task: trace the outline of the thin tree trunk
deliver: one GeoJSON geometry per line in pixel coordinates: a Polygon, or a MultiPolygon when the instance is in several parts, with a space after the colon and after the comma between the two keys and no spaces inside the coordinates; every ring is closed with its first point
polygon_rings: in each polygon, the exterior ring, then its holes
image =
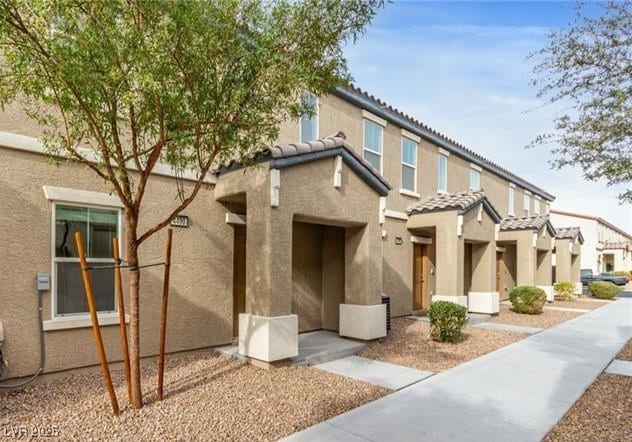
{"type": "Polygon", "coordinates": [[[137,227],[137,216],[126,211],[125,218],[127,231],[126,233],[127,258],[130,269],[129,277],[130,279],[130,344],[129,348],[130,354],[131,390],[131,404],[133,408],[138,409],[143,407],[140,373],[140,346],[139,337],[140,333],[139,306],[139,295],[140,271],[137,267],[139,263],[138,258],[137,227]]]}

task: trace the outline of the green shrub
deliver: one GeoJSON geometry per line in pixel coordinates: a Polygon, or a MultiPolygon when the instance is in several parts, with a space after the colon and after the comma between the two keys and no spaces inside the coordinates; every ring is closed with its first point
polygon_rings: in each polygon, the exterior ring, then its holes
{"type": "Polygon", "coordinates": [[[575,284],[570,281],[561,281],[555,284],[554,283],[555,296],[557,300],[564,301],[571,301],[577,298],[574,294],[575,288],[575,284]]]}
{"type": "Polygon", "coordinates": [[[537,287],[527,286],[519,286],[510,291],[509,298],[513,306],[513,310],[518,313],[533,314],[538,314],[542,312],[542,308],[546,301],[546,293],[541,289],[537,287]]]}
{"type": "Polygon", "coordinates": [[[620,291],[619,287],[617,287],[614,283],[607,281],[594,281],[588,284],[588,288],[591,294],[595,297],[601,299],[613,299],[620,291]]]}
{"type": "Polygon", "coordinates": [[[631,272],[625,271],[615,271],[614,274],[616,276],[622,276],[626,277],[627,280],[630,281],[632,273],[632,270],[631,272]]]}
{"type": "Polygon", "coordinates": [[[448,301],[436,301],[431,304],[428,310],[428,315],[430,319],[430,326],[431,338],[436,341],[445,342],[459,342],[462,337],[462,330],[467,320],[467,310],[464,306],[448,301]]]}

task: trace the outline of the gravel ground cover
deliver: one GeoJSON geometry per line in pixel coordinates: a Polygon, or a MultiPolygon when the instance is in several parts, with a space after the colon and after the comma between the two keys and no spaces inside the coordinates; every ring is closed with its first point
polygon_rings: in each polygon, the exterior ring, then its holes
{"type": "Polygon", "coordinates": [[[0,394],[0,431],[17,431],[24,426],[30,436],[36,427],[64,440],[125,440],[144,441],[167,440],[275,440],[388,394],[389,390],[308,367],[290,367],[267,371],[230,360],[213,353],[200,353],[168,359],[165,375],[165,399],[161,402],[156,401],[155,389],[157,376],[155,363],[143,366],[142,375],[144,382],[146,407],[138,411],[130,409],[127,404],[124,378],[121,370],[112,370],[122,414],[117,418],[112,415],[100,372],[74,375],[43,385],[39,385],[20,391],[0,394]]]}
{"type": "Polygon", "coordinates": [[[493,316],[489,322],[509,324],[533,327],[546,328],[559,324],[575,317],[583,313],[549,310],[544,309],[543,313],[534,315],[516,313],[511,310],[511,306],[501,304],[500,308],[500,312],[497,316],[493,316]]]}
{"type": "Polygon", "coordinates": [[[623,348],[617,356],[616,358],[622,360],[628,361],[632,361],[632,340],[629,340],[628,342],[623,348]]]}
{"type": "Polygon", "coordinates": [[[603,442],[607,441],[618,442],[632,440],[632,377],[603,373],[592,385],[545,438],[543,442],[573,442],[580,441],[584,442],[595,441],[603,442]]]}
{"type": "Polygon", "coordinates": [[[587,300],[579,298],[579,299],[572,301],[562,301],[556,300],[550,304],[546,304],[545,306],[561,307],[566,308],[574,308],[592,310],[599,308],[609,303],[611,301],[599,301],[587,300]]]}
{"type": "Polygon", "coordinates": [[[527,337],[527,334],[482,329],[466,326],[464,330],[464,340],[457,344],[436,342],[430,339],[429,322],[398,318],[392,321],[392,330],[388,337],[380,342],[372,342],[361,352],[360,356],[427,371],[438,372],[446,370],[527,337]]]}

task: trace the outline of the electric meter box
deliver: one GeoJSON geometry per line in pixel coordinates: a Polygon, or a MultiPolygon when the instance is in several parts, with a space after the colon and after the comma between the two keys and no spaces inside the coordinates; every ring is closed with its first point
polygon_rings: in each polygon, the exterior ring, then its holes
{"type": "Polygon", "coordinates": [[[40,291],[45,291],[50,290],[50,274],[46,273],[37,273],[37,290],[40,291]]]}

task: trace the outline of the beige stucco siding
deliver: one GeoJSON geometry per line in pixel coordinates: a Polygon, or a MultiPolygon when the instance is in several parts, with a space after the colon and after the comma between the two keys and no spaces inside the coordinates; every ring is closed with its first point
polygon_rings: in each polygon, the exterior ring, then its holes
{"type": "Polygon", "coordinates": [[[413,306],[412,287],[413,277],[412,273],[413,269],[413,246],[411,242],[411,235],[406,228],[406,221],[387,218],[383,226],[387,233],[386,238],[383,239],[383,267],[384,293],[390,296],[391,300],[391,315],[395,317],[411,314],[413,306]],[[397,238],[401,238],[402,244],[397,244],[397,238]]]}
{"type": "MultiPolygon", "coordinates": [[[[46,164],[45,156],[0,148],[0,199],[3,203],[0,220],[5,227],[3,238],[4,270],[0,290],[0,319],[6,327],[5,352],[10,362],[8,377],[29,375],[37,369],[39,349],[35,281],[35,272],[51,272],[51,241],[52,206],[43,193],[42,186],[46,185],[108,193],[108,188],[90,171],[76,164],[64,164],[59,168],[46,164]]],[[[197,199],[184,213],[189,216],[190,226],[185,229],[175,229],[172,263],[167,348],[170,352],[227,343],[232,339],[232,229],[224,223],[224,210],[212,197],[212,189],[204,187],[197,199]]],[[[46,371],[52,371],[97,363],[91,330],[86,328],[46,332],[46,371]]],[[[157,354],[162,268],[143,269],[141,280],[141,351],[143,356],[157,354]]],[[[175,202],[175,181],[165,177],[151,177],[141,217],[141,232],[160,220],[175,202]]],[[[142,245],[140,251],[141,264],[162,260],[165,236],[164,230],[142,245]]],[[[109,360],[120,360],[118,326],[103,326],[103,336],[109,360]]],[[[51,292],[43,295],[44,319],[51,318],[51,292]]]]}

